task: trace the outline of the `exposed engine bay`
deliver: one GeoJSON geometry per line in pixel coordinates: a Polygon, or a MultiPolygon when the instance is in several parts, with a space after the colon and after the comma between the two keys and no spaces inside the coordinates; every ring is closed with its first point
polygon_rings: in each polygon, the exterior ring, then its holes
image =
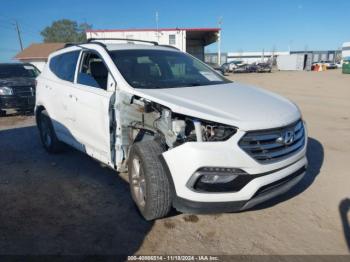
{"type": "Polygon", "coordinates": [[[126,156],[129,148],[132,144],[147,139],[155,139],[159,140],[166,150],[173,148],[187,142],[210,142],[225,141],[235,134],[237,129],[234,127],[216,123],[179,114],[173,112],[169,109],[161,105],[137,96],[124,97],[120,114],[124,116],[122,120],[122,136],[124,156],[126,156]]]}

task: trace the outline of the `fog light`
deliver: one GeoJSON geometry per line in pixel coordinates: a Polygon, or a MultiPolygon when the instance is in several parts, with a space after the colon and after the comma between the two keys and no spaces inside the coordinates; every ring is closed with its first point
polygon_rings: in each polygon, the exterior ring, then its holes
{"type": "Polygon", "coordinates": [[[190,186],[197,191],[214,192],[225,192],[232,191],[236,190],[237,185],[240,186],[241,179],[238,178],[243,176],[248,177],[246,172],[240,169],[233,168],[211,167],[203,167],[196,171],[190,180],[190,186]],[[234,180],[238,179],[238,185],[234,180]]]}
{"type": "Polygon", "coordinates": [[[200,177],[200,181],[203,183],[211,184],[220,183],[227,183],[233,181],[237,176],[238,175],[231,174],[225,175],[227,174],[217,174],[213,173],[215,174],[204,174],[200,177]]]}

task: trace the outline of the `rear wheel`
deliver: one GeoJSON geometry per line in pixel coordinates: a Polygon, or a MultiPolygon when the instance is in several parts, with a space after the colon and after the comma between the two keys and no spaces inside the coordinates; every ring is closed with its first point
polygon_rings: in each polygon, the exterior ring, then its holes
{"type": "Polygon", "coordinates": [[[41,141],[45,149],[50,153],[57,153],[62,151],[63,147],[63,143],[58,140],[54,130],[53,127],[51,120],[46,111],[47,110],[44,110],[40,113],[38,125],[39,126],[39,130],[41,141]]]}
{"type": "Polygon", "coordinates": [[[162,147],[155,141],[148,140],[140,142],[133,145],[130,150],[128,165],[128,169],[130,188],[132,197],[140,212],[146,220],[151,220],[163,217],[167,215],[171,208],[171,193],[169,180],[161,163],[159,157],[163,151],[162,147]]]}

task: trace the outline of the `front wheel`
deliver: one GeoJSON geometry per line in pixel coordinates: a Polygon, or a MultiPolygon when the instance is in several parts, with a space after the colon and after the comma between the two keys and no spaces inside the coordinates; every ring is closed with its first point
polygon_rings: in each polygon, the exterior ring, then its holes
{"type": "Polygon", "coordinates": [[[171,193],[170,184],[164,168],[158,157],[163,153],[162,147],[155,141],[148,140],[150,141],[143,141],[135,144],[131,147],[128,162],[128,173],[131,193],[132,197],[140,212],[146,220],[151,220],[163,217],[167,215],[171,208],[171,193]]]}

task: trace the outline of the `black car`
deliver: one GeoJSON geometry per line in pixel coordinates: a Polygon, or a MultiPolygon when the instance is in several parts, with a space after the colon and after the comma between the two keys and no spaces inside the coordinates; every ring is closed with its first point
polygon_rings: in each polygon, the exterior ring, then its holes
{"type": "Polygon", "coordinates": [[[257,68],[256,72],[261,73],[267,73],[265,72],[271,73],[272,69],[271,64],[267,63],[259,63],[258,65],[257,63],[257,68]]]}
{"type": "Polygon", "coordinates": [[[35,79],[40,72],[35,66],[31,64],[21,63],[0,63],[0,114],[5,115],[9,111],[31,111],[34,109],[35,101],[35,79]]]}
{"type": "Polygon", "coordinates": [[[235,68],[233,72],[236,73],[249,73],[256,72],[257,70],[257,66],[254,64],[244,64],[242,65],[241,65],[236,68],[235,68]]]}
{"type": "Polygon", "coordinates": [[[222,64],[220,68],[222,69],[220,70],[223,75],[226,75],[229,71],[229,63],[226,63],[222,64]]]}
{"type": "Polygon", "coordinates": [[[217,72],[223,75],[224,75],[228,72],[226,66],[225,68],[224,64],[221,66],[218,65],[213,63],[205,63],[212,68],[217,72]]]}

